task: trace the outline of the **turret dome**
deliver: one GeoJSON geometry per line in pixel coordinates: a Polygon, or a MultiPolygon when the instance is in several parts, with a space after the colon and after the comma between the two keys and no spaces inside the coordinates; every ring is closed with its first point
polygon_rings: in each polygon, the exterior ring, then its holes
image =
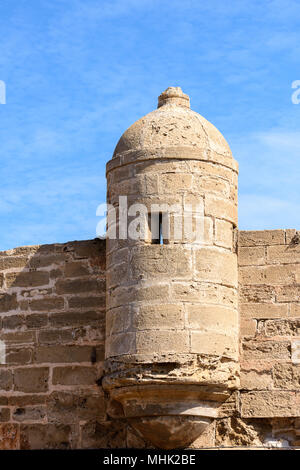
{"type": "Polygon", "coordinates": [[[163,149],[173,147],[189,147],[196,150],[211,151],[220,154],[224,157],[233,158],[228,144],[220,132],[209,122],[199,114],[190,109],[190,101],[188,95],[184,94],[180,87],[169,87],[158,97],[158,108],[137,121],[127,129],[121,137],[114,151],[114,157],[121,155],[130,151],[138,151],[159,149],[163,149]]]}

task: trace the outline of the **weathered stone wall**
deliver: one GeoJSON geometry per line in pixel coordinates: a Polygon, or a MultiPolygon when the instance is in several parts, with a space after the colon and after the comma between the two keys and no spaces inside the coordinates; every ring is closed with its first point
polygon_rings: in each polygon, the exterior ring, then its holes
{"type": "MultiPolygon", "coordinates": [[[[20,248],[0,253],[0,295],[1,339],[6,345],[5,363],[0,365],[0,449],[57,448],[151,448],[150,444],[142,439],[122,418],[112,420],[107,413],[107,400],[101,386],[104,355],[105,315],[105,243],[98,240],[20,248]]],[[[257,232],[239,232],[238,255],[240,268],[241,356],[241,390],[224,406],[219,419],[214,420],[192,447],[248,446],[254,448],[258,446],[300,446],[300,367],[299,363],[300,323],[300,245],[295,229],[257,232]]]]}
{"type": "Polygon", "coordinates": [[[0,253],[0,312],[1,330],[0,339],[5,345],[5,363],[0,365],[0,449],[57,448],[72,448],[93,446],[95,441],[105,437],[106,433],[104,398],[103,393],[97,382],[101,377],[104,352],[105,297],[105,243],[95,240],[91,241],[19,248],[0,253]]]}
{"type": "Polygon", "coordinates": [[[243,418],[274,418],[277,435],[287,435],[288,442],[299,446],[300,424],[300,261],[300,247],[298,233],[294,230],[274,230],[270,231],[240,231],[238,248],[241,334],[241,372],[240,413],[243,418]]]}

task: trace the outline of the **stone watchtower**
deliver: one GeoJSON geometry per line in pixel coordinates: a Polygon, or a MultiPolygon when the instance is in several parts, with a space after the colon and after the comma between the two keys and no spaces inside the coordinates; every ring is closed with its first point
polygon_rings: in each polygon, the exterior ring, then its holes
{"type": "Polygon", "coordinates": [[[190,109],[189,97],[178,88],[170,87],[159,96],[157,109],[134,123],[120,138],[112,158],[107,165],[108,203],[117,208],[116,239],[107,238],[107,285],[106,372],[103,384],[110,397],[111,416],[123,414],[131,425],[156,446],[164,448],[185,447],[196,439],[224,407],[224,403],[239,386],[238,337],[239,324],[237,296],[238,277],[235,235],[237,224],[237,186],[238,166],[226,141],[217,129],[200,115],[190,109]],[[135,239],[128,237],[127,227],[120,223],[121,218],[129,226],[137,211],[127,212],[120,196],[126,196],[128,209],[134,204],[143,204],[155,217],[144,216],[146,229],[144,238],[135,239]],[[184,227],[175,235],[175,226],[181,210],[187,220],[191,214],[192,227],[198,227],[202,236],[194,238],[184,227]],[[166,210],[170,206],[178,208],[171,213],[166,210]]]}

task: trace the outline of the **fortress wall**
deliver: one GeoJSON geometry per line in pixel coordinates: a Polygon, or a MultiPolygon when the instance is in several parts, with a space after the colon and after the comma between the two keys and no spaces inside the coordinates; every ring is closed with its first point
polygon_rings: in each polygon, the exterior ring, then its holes
{"type": "MultiPolygon", "coordinates": [[[[0,351],[0,449],[35,449],[100,448],[151,448],[150,444],[141,439],[122,418],[114,420],[108,416],[107,401],[101,385],[103,373],[105,322],[105,241],[93,240],[40,246],[22,247],[0,253],[0,351]]],[[[203,436],[196,446],[212,446],[214,442],[214,425],[203,436]]]]}
{"type": "Polygon", "coordinates": [[[294,445],[300,444],[300,404],[300,247],[298,235],[295,230],[274,230],[270,231],[239,231],[239,246],[238,250],[241,336],[241,416],[245,418],[275,418],[283,424],[282,418],[287,418],[284,428],[296,436],[294,445]]]}
{"type": "MultiPolygon", "coordinates": [[[[19,248],[0,253],[0,339],[5,346],[5,355],[0,351],[0,449],[57,448],[151,448],[150,444],[146,442],[121,418],[116,420],[108,417],[107,402],[101,386],[103,370],[105,326],[105,242],[98,240],[19,248]]],[[[296,446],[300,445],[300,367],[299,362],[300,327],[300,245],[295,230],[239,232],[239,277],[240,287],[242,388],[236,398],[236,408],[229,407],[222,416],[214,421],[192,447],[247,446],[254,448],[272,441],[296,446]]]]}
{"type": "Polygon", "coordinates": [[[2,357],[0,368],[0,449],[13,448],[72,448],[93,446],[94,441],[102,438],[104,447],[107,443],[106,420],[103,391],[96,383],[101,378],[104,352],[105,298],[105,242],[97,240],[18,248],[0,253],[0,334],[2,357]],[[96,433],[96,419],[99,423],[96,433]]]}

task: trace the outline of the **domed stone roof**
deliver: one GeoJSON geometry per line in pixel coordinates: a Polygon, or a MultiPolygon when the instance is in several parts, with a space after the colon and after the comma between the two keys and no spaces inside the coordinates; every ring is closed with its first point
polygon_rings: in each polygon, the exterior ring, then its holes
{"type": "Polygon", "coordinates": [[[228,144],[220,132],[209,122],[203,117],[190,109],[190,101],[188,95],[184,94],[180,87],[169,87],[158,97],[158,108],[140,119],[127,129],[121,137],[115,149],[113,157],[134,150],[149,150],[179,147],[190,147],[194,149],[209,150],[226,157],[231,157],[232,155],[228,144]]]}

